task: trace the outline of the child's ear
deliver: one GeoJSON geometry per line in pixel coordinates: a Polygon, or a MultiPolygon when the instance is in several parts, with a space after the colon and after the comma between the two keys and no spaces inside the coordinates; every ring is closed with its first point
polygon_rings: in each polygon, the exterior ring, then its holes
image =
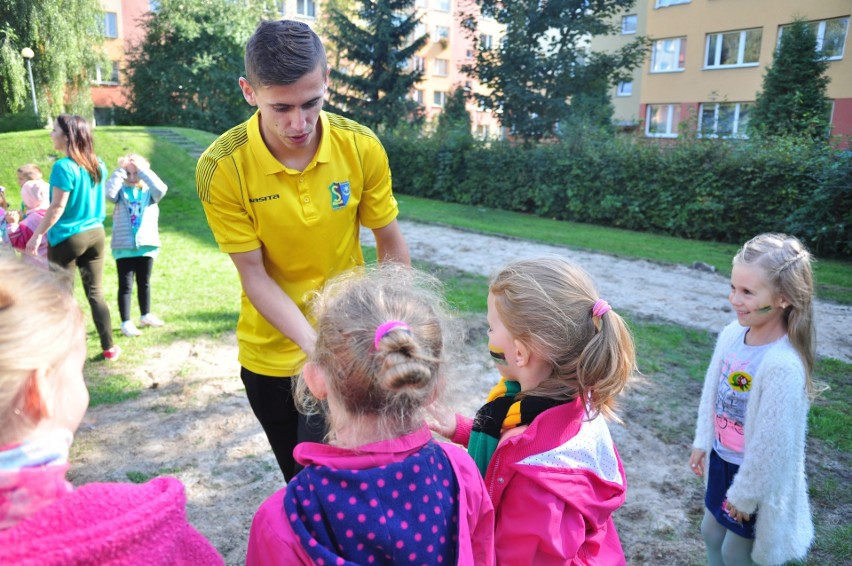
{"type": "Polygon", "coordinates": [[[514,358],[517,367],[524,367],[528,365],[532,356],[531,350],[519,340],[513,340],[514,350],[512,354],[514,358]]]}
{"type": "Polygon", "coordinates": [[[40,369],[32,370],[26,381],[24,388],[24,399],[23,410],[25,415],[33,422],[37,423],[51,416],[51,406],[46,386],[46,370],[42,368],[40,369]]]}
{"type": "Polygon", "coordinates": [[[777,305],[783,310],[790,306],[790,302],[783,295],[779,294],[778,293],[776,300],[777,305]]]}
{"type": "Polygon", "coordinates": [[[322,400],[326,399],[328,395],[326,379],[325,373],[321,367],[312,362],[307,362],[302,369],[302,376],[311,393],[318,399],[322,400]]]}

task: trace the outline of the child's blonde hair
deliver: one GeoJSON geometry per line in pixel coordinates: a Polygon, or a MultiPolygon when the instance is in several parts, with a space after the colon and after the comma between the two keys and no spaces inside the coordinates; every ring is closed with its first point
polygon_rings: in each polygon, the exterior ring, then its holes
{"type": "Polygon", "coordinates": [[[84,330],[82,313],[72,295],[72,280],[66,270],[49,270],[8,254],[0,253],[0,446],[19,440],[26,431],[36,423],[29,422],[23,409],[26,392],[26,384],[35,370],[46,367],[49,380],[53,370],[64,361],[74,341],[84,330]]]}
{"type": "Polygon", "coordinates": [[[27,181],[43,179],[43,174],[39,166],[33,163],[29,163],[19,167],[17,170],[17,174],[19,178],[22,178],[27,181]]]}
{"type": "MultiPolygon", "coordinates": [[[[376,419],[381,432],[387,439],[406,434],[422,425],[424,408],[439,395],[442,384],[442,365],[452,323],[441,298],[440,284],[436,279],[416,270],[396,265],[384,265],[377,268],[362,269],[333,279],[311,302],[311,310],[316,319],[318,337],[311,361],[324,370],[328,392],[346,411],[346,415],[328,414],[331,434],[343,427],[358,427],[361,418],[376,419]],[[398,326],[377,337],[377,328],[390,321],[402,321],[408,328],[398,326]]],[[[310,413],[317,405],[302,379],[297,379],[294,397],[300,409],[310,413]]]]}
{"type": "Polygon", "coordinates": [[[611,310],[599,317],[593,316],[593,308],[599,297],[589,277],[581,268],[557,256],[545,257],[516,261],[503,268],[492,281],[490,288],[498,315],[511,336],[529,348],[533,353],[549,362],[552,373],[536,387],[522,393],[568,401],[579,396],[588,400],[590,415],[601,413],[608,418],[614,418],[615,397],[620,393],[635,370],[635,355],[632,337],[621,317],[611,310]]]}
{"type": "Polygon", "coordinates": [[[138,154],[132,153],[131,154],[127,154],[118,158],[118,166],[125,169],[127,165],[131,163],[135,164],[139,169],[150,169],[150,162],[144,157],[138,154]]]}
{"type": "Polygon", "coordinates": [[[776,233],[766,233],[757,236],[746,242],[733,259],[733,264],[752,265],[761,269],[774,292],[784,297],[789,304],[784,310],[783,317],[789,340],[799,355],[805,368],[806,380],[806,389],[809,397],[814,398],[823,387],[813,381],[813,371],[815,360],[815,329],[813,321],[813,306],[814,288],[812,270],[812,256],[802,243],[793,236],[776,233]]]}

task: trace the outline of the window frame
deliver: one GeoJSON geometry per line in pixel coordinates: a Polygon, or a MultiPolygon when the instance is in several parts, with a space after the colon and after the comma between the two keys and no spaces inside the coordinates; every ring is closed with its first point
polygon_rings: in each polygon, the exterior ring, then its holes
{"type": "MultiPolygon", "coordinates": [[[[850,16],[843,16],[835,18],[829,18],[822,20],[817,20],[806,22],[810,25],[817,24],[816,37],[817,35],[816,50],[821,55],[824,47],[825,33],[826,23],[833,21],[846,21],[844,36],[841,44],[841,51],[839,55],[822,58],[826,61],[835,61],[842,60],[845,55],[846,43],[848,38],[850,25],[850,16]]],[[[790,24],[779,25],[778,38],[776,44],[776,50],[780,47],[781,39],[783,32],[790,24]]]]}
{"type": "Polygon", "coordinates": [[[691,0],[656,0],[655,5],[655,9],[664,8],[672,6],[691,3],[691,0]]]}
{"type": "Polygon", "coordinates": [[[445,12],[450,12],[452,8],[452,0],[436,0],[434,9],[438,11],[445,12]]]}
{"type": "Polygon", "coordinates": [[[118,16],[117,12],[103,11],[103,37],[107,39],[116,39],[119,37],[118,22],[118,16]],[[110,29],[110,19],[113,26],[113,30],[110,29]],[[112,30],[112,35],[109,34],[112,30]]]}
{"type": "Polygon", "coordinates": [[[754,102],[708,102],[699,104],[698,115],[698,124],[697,137],[702,138],[714,139],[718,138],[723,139],[749,139],[745,131],[747,128],[747,120],[745,125],[741,125],[741,119],[743,108],[749,109],[754,106],[754,102]],[[732,132],[729,134],[719,134],[718,127],[719,112],[721,106],[734,106],[734,118],[732,132]],[[704,113],[705,107],[713,104],[714,108],[713,118],[714,122],[712,133],[705,133],[704,120],[704,113]]]}
{"type": "Polygon", "coordinates": [[[309,18],[316,19],[317,4],[316,0],[296,0],[296,14],[301,17],[305,18],[309,18]]]}
{"type": "Polygon", "coordinates": [[[633,95],[632,90],[633,80],[629,81],[623,81],[618,83],[616,91],[616,97],[629,97],[633,95]]]}
{"type": "Polygon", "coordinates": [[[440,77],[445,77],[449,76],[450,64],[450,60],[445,58],[434,58],[434,65],[432,75],[440,77]],[[441,72],[441,67],[445,67],[446,67],[444,72],[441,72]]]}
{"type": "Polygon", "coordinates": [[[758,51],[758,60],[754,62],[744,62],[745,53],[748,36],[748,32],[760,31],[762,40],[762,28],[750,28],[748,29],[711,33],[706,34],[705,45],[704,70],[756,67],[760,65],[760,51],[758,51]],[[725,35],[726,36],[739,33],[739,41],[737,49],[737,63],[731,64],[721,64],[721,53],[725,35]],[[714,59],[714,64],[711,65],[707,62],[710,50],[711,39],[716,37],[714,59]]]}
{"type": "Polygon", "coordinates": [[[442,91],[434,90],[433,93],[433,102],[432,106],[435,107],[444,108],[447,100],[447,91],[442,91]],[[440,98],[442,102],[438,103],[438,98],[440,98]]]}
{"type": "Polygon", "coordinates": [[[674,139],[679,137],[677,130],[679,126],[679,115],[680,103],[662,103],[658,104],[647,104],[645,114],[645,137],[662,138],[674,139]],[[662,133],[654,133],[650,132],[651,121],[650,117],[652,107],[667,106],[666,132],[662,133]],[[678,123],[674,124],[676,116],[678,119],[678,123]]]}
{"type": "Polygon", "coordinates": [[[449,41],[450,37],[451,30],[449,26],[441,25],[436,25],[433,32],[433,42],[437,43],[441,41],[449,41]]]}
{"type": "Polygon", "coordinates": [[[638,25],[638,14],[628,14],[622,16],[621,27],[621,34],[624,35],[636,34],[638,25]],[[632,29],[627,29],[626,25],[630,18],[632,18],[632,22],[633,24],[632,29]]]}
{"type": "Polygon", "coordinates": [[[687,36],[681,36],[677,37],[664,38],[653,41],[649,74],[684,72],[686,67],[685,56],[687,41],[687,36]],[[665,69],[656,70],[657,60],[657,55],[658,51],[656,47],[657,45],[667,41],[676,41],[678,42],[677,52],[674,59],[677,63],[683,62],[683,66],[679,68],[665,69]]]}

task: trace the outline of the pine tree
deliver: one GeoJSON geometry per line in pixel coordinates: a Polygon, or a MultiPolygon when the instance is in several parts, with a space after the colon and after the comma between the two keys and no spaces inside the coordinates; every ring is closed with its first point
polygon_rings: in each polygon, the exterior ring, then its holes
{"type": "Polygon", "coordinates": [[[749,134],[765,136],[789,135],[809,137],[826,140],[829,129],[830,100],[826,97],[826,87],[830,80],[825,74],[829,63],[816,51],[817,39],[809,24],[802,20],[798,20],[783,28],[780,44],[775,53],[773,65],[767,69],[763,81],[763,87],[750,114],[749,134]]]}
{"type": "Polygon", "coordinates": [[[436,132],[439,138],[445,138],[453,132],[465,133],[471,136],[471,118],[466,106],[468,98],[468,94],[465,88],[458,86],[451,94],[448,98],[441,113],[438,117],[438,121],[436,132]]]}
{"type": "Polygon", "coordinates": [[[329,26],[328,39],[339,58],[349,65],[348,73],[332,66],[329,93],[329,108],[374,129],[379,127],[392,128],[401,122],[417,120],[420,114],[419,106],[409,95],[422,76],[422,71],[409,69],[411,59],[426,42],[428,37],[413,38],[419,20],[413,8],[415,0],[357,0],[354,16],[340,6],[329,5],[329,26]]]}

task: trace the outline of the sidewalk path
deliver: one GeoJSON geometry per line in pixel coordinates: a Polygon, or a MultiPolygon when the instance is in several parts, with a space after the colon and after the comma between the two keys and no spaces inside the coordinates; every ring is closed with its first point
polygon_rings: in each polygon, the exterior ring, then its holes
{"type": "MultiPolygon", "coordinates": [[[[448,266],[468,272],[489,276],[509,261],[546,254],[556,254],[566,257],[582,266],[592,277],[599,292],[616,309],[639,317],[655,319],[684,326],[718,332],[735,317],[727,299],[730,280],[722,275],[696,270],[683,265],[659,264],[644,260],[634,260],[527,241],[480,234],[441,226],[400,221],[401,228],[409,247],[412,259],[448,266]]],[[[852,363],[852,307],[818,301],[816,305],[817,343],[818,354],[852,363]]],[[[362,230],[362,241],[367,245],[374,245],[371,230],[362,230]]]]}

